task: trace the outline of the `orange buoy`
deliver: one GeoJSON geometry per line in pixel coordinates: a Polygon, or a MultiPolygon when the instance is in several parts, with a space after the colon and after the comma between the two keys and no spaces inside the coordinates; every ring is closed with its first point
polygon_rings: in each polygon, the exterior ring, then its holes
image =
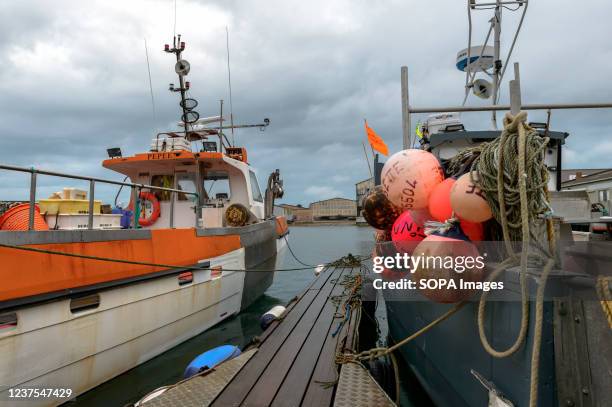
{"type": "Polygon", "coordinates": [[[382,184],[385,190],[387,196],[393,205],[403,210],[418,209],[422,209],[428,207],[428,200],[431,193],[435,186],[442,182],[444,178],[443,171],[436,157],[432,154],[423,150],[413,149],[407,149],[394,154],[390,157],[383,167],[381,175],[382,184]]]}
{"type": "Polygon", "coordinates": [[[413,258],[420,256],[421,261],[415,271],[413,277],[421,294],[435,302],[444,303],[453,303],[465,300],[473,294],[475,290],[463,288],[466,282],[479,282],[483,280],[484,274],[484,262],[477,249],[472,243],[459,237],[461,234],[456,229],[448,235],[431,234],[419,244],[412,254],[413,258]]]}
{"type": "Polygon", "coordinates": [[[430,213],[433,219],[440,222],[444,222],[452,217],[453,211],[450,200],[450,192],[456,180],[452,178],[448,178],[436,185],[430,195],[428,205],[430,213]]]}
{"type": "Polygon", "coordinates": [[[460,227],[463,232],[471,241],[482,241],[484,238],[484,227],[483,223],[474,222],[466,221],[468,220],[459,219],[460,223],[460,227]]]}
{"type": "MultiPolygon", "coordinates": [[[[450,192],[450,201],[452,208],[457,216],[462,219],[472,222],[483,222],[492,218],[492,212],[480,188],[471,181],[470,172],[461,176],[453,185],[450,192]]],[[[472,173],[477,181],[477,173],[472,173]]]]}
{"type": "MultiPolygon", "coordinates": [[[[12,207],[6,211],[2,217],[0,217],[0,230],[20,231],[29,229],[29,217],[30,203],[24,203],[12,207]]],[[[40,213],[40,209],[38,205],[35,205],[34,216],[34,230],[40,231],[49,230],[49,228],[43,217],[40,213]]]]}

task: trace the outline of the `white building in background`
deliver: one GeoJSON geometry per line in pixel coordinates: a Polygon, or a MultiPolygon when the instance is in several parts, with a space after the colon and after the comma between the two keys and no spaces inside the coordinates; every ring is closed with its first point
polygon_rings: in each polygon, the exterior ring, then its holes
{"type": "Polygon", "coordinates": [[[355,219],[357,215],[357,208],[355,200],[344,198],[333,198],[314,202],[309,206],[312,211],[312,216],[314,220],[325,219],[340,219],[344,218],[351,219],[355,219]]]}
{"type": "Polygon", "coordinates": [[[590,203],[610,213],[612,208],[611,202],[612,194],[612,169],[598,169],[600,170],[563,170],[568,171],[567,180],[562,183],[562,190],[585,191],[588,195],[590,203]],[[587,175],[583,175],[587,171],[587,175]]]}

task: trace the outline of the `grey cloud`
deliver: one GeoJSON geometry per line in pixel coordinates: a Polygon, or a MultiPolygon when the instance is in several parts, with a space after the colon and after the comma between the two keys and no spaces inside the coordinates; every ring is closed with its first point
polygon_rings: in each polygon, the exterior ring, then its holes
{"type": "MultiPolygon", "coordinates": [[[[228,102],[225,51],[225,25],[230,27],[234,114],[239,123],[253,123],[269,116],[273,124],[264,132],[241,130],[237,139],[249,149],[249,156],[263,183],[268,172],[280,167],[286,181],[286,202],[308,203],[316,198],[312,193],[331,191],[352,198],[355,182],[369,176],[363,155],[363,117],[386,140],[393,152],[401,147],[399,66],[409,65],[412,105],[455,105],[462,101],[464,76],[453,67],[456,52],[467,45],[467,21],[464,2],[367,1],[178,1],[177,25],[187,44],[186,58],[192,63],[192,96],[201,102],[197,110],[204,116],[216,115],[220,98],[228,102]]],[[[172,40],[173,0],[120,2],[34,1],[3,2],[0,6],[0,162],[120,178],[99,166],[109,146],[121,146],[125,154],[145,150],[155,130],[169,128],[178,118],[177,96],[166,91],[168,83],[175,82],[172,57],[161,52],[164,43],[172,40]],[[152,120],[143,38],[147,38],[157,111],[156,120],[152,120]]],[[[513,61],[520,60],[524,101],[551,102],[612,100],[612,48],[608,23],[612,5],[604,1],[592,1],[576,6],[576,2],[541,0],[531,4],[513,61]]],[[[606,148],[595,148],[610,135],[612,111],[566,112],[553,112],[553,128],[571,132],[565,163],[570,166],[611,166],[606,148]]],[[[488,128],[488,116],[468,113],[463,117],[468,128],[488,128]]],[[[518,15],[505,13],[503,42],[507,48],[518,15]]],[[[7,195],[23,195],[28,189],[0,174],[7,195]]],[[[477,14],[474,43],[483,41],[488,14],[477,14]]],[[[57,180],[48,180],[50,190],[62,184],[57,180]]],[[[543,120],[544,112],[529,115],[535,120],[543,120]]]]}

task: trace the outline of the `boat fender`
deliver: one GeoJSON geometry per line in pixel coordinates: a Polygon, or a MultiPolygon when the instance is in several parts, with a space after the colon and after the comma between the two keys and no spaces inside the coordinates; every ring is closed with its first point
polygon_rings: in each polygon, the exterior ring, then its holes
{"type": "Polygon", "coordinates": [[[260,325],[262,330],[266,330],[269,325],[274,321],[280,318],[283,313],[285,312],[286,308],[280,305],[277,305],[262,315],[260,319],[260,325]]]}
{"type": "Polygon", "coordinates": [[[133,212],[129,210],[125,209],[124,209],[120,206],[116,206],[116,207],[112,209],[111,213],[113,214],[117,214],[121,215],[120,224],[122,229],[127,229],[131,227],[131,219],[133,215],[133,212]]]}
{"type": "MultiPolygon", "coordinates": [[[[160,217],[161,211],[159,200],[157,198],[153,193],[144,191],[139,193],[139,199],[146,200],[150,202],[152,207],[152,211],[151,215],[145,218],[139,217],[139,226],[150,226],[154,224],[158,219],[160,217]]],[[[133,212],[134,208],[134,204],[135,203],[131,202],[127,209],[133,212]]]]}
{"type": "Polygon", "coordinates": [[[188,378],[206,370],[211,369],[220,364],[228,360],[232,359],[241,354],[240,348],[232,345],[223,345],[207,351],[201,354],[192,360],[186,368],[183,375],[184,378],[188,378]]]}

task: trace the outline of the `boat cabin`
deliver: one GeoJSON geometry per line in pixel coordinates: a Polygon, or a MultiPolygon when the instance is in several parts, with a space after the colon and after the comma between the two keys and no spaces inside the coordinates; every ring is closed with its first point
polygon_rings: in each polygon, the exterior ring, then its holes
{"type": "MultiPolygon", "coordinates": [[[[428,144],[424,147],[432,152],[437,158],[443,162],[451,159],[461,151],[477,144],[493,140],[501,136],[501,130],[486,130],[482,131],[466,130],[458,113],[431,114],[422,129],[425,136],[423,143],[428,144]]],[[[562,147],[565,143],[565,139],[570,135],[566,132],[550,131],[545,123],[529,123],[541,136],[549,138],[548,147],[545,152],[544,161],[549,170],[549,177],[548,190],[553,191],[561,191],[562,147]]]]}
{"type": "MultiPolygon", "coordinates": [[[[219,142],[222,151],[217,151],[215,142],[202,142],[202,151],[195,152],[191,151],[191,140],[197,135],[199,140],[206,140],[206,135],[191,132],[187,138],[184,134],[168,133],[159,134],[152,142],[151,151],[127,157],[109,158],[102,163],[104,167],[125,175],[132,183],[180,190],[186,193],[175,193],[168,191],[143,189],[139,197],[148,201],[144,214],[153,221],[150,225],[140,225],[146,228],[193,227],[212,228],[225,226],[224,221],[225,212],[231,204],[240,204],[247,208],[258,221],[264,218],[264,199],[255,174],[248,164],[246,149],[239,147],[225,147],[219,142]],[[156,205],[159,205],[158,216],[152,219],[156,205]]],[[[129,208],[134,208],[132,201],[129,208]]]]}

